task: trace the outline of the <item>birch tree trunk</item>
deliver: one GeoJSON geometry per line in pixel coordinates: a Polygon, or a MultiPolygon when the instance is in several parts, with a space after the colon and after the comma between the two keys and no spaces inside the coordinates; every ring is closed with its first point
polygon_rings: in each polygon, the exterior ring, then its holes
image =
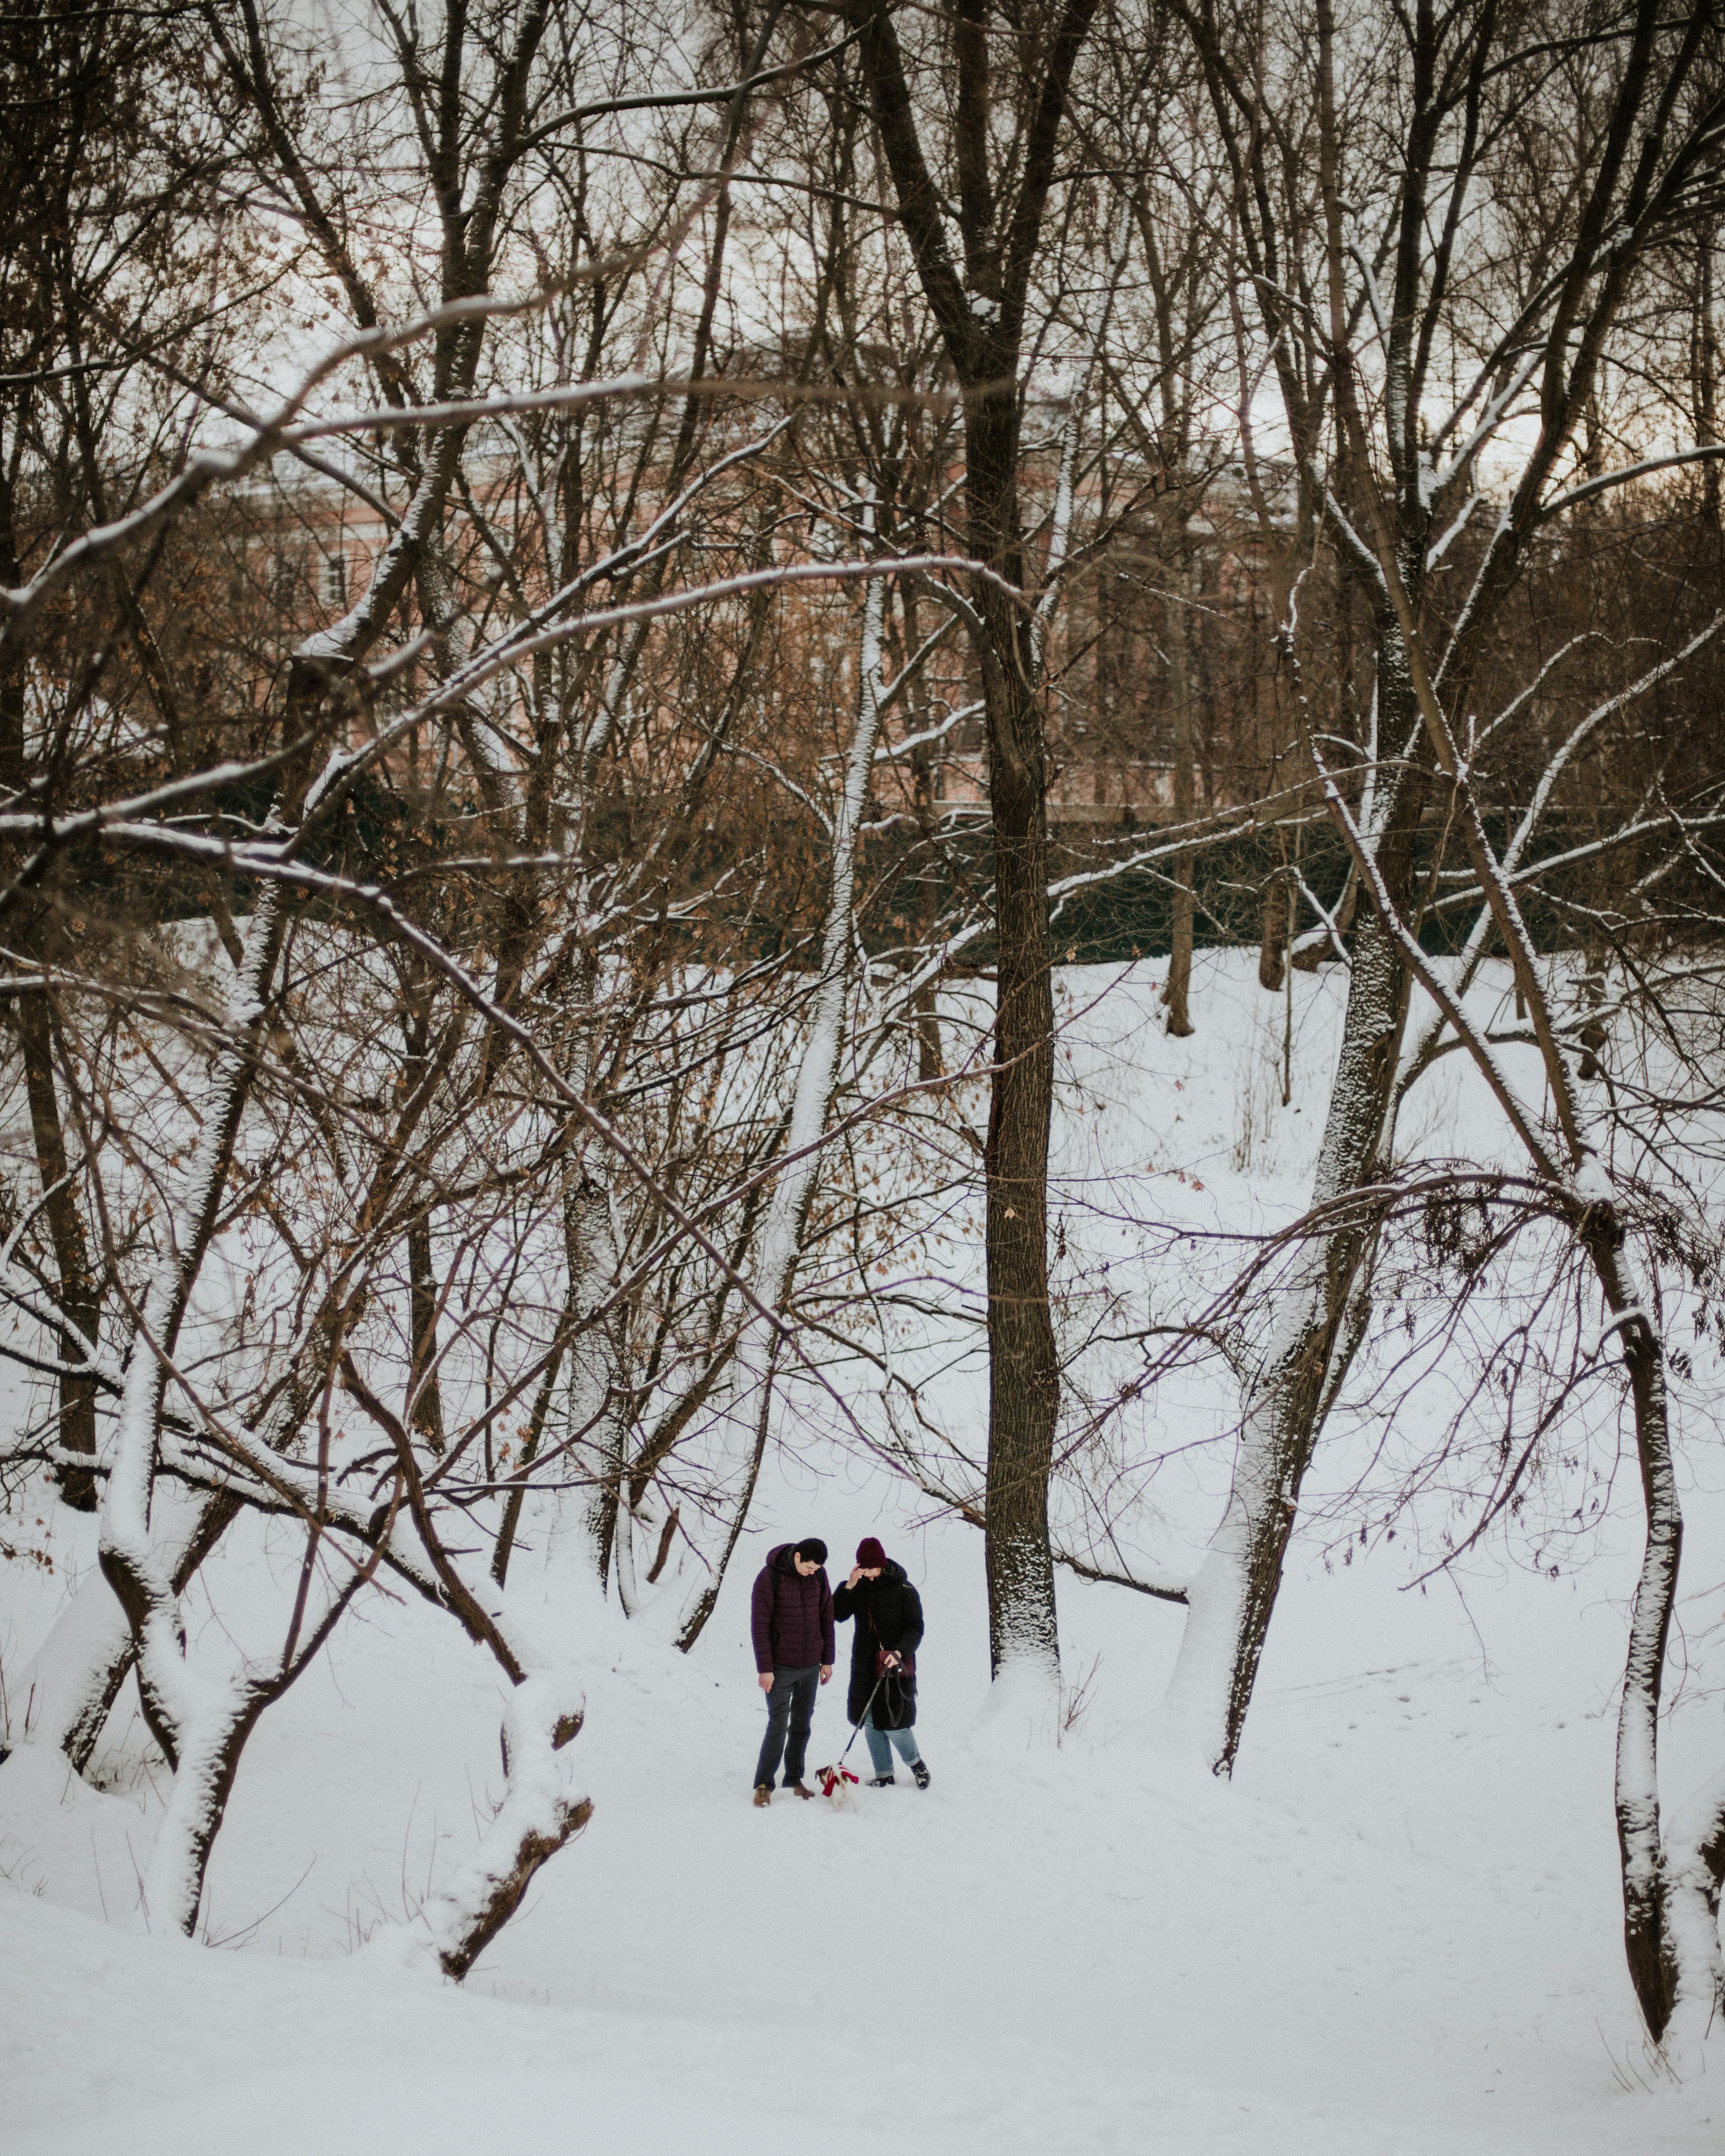
{"type": "Polygon", "coordinates": [[[1680,2001],[1686,2007],[1681,2039],[1692,2046],[1697,2040],[1694,2015],[1702,1999],[1719,1999],[1719,1944],[1717,1922],[1717,1872],[1712,1873],[1712,1928],[1696,1922],[1697,1871],[1707,1869],[1725,1849],[1705,1825],[1686,1848],[1668,1854],[1661,1838],[1658,1763],[1659,1713],[1670,1631],[1677,1593],[1684,1527],[1672,1457],[1662,1332],[1654,1318],[1654,1302],[1630,1260],[1609,1179],[1590,1150],[1584,1152],[1573,1179],[1578,1231],[1623,1339],[1645,1516],[1645,1542],[1631,1612],[1615,1747],[1615,1799],[1624,1901],[1625,1952],[1630,1977],[1651,2036],[1661,2045],[1680,2001]]]}
{"type": "MultiPolygon", "coordinates": [[[[1662,1859],[1658,1774],[1658,1723],[1664,1668],[1679,1576],[1683,1526],[1671,1456],[1662,1340],[1656,1327],[1644,1320],[1625,1327],[1625,1361],[1629,1372],[1646,1522],[1646,1538],[1632,1610],[1617,1733],[1615,1795],[1624,1894],[1625,1952],[1630,1978],[1651,2033],[1657,2042],[1666,2032],[1680,1986],[1679,1943],[1670,1926],[1669,1878],[1662,1859]]],[[[1647,1308],[1617,1249],[1599,1249],[1594,1258],[1615,1315],[1647,1308]]]]}

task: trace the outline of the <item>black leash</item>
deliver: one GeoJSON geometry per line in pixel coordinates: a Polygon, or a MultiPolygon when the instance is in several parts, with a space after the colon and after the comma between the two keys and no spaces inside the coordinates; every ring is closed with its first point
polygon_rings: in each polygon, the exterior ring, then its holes
{"type": "Polygon", "coordinates": [[[884,1668],[878,1672],[876,1684],[865,1707],[863,1715],[853,1726],[852,1736],[840,1757],[839,1765],[842,1766],[861,1728],[866,1722],[875,1701],[891,1671],[884,1668]]]}
{"type": "Polygon", "coordinates": [[[837,1763],[819,1770],[824,1793],[831,1798],[845,1780],[855,1781],[858,1778],[847,1773],[845,1762],[869,1715],[876,1697],[891,1671],[882,1668],[878,1673],[876,1683],[865,1707],[863,1716],[853,1725],[852,1735],[837,1763]]]}

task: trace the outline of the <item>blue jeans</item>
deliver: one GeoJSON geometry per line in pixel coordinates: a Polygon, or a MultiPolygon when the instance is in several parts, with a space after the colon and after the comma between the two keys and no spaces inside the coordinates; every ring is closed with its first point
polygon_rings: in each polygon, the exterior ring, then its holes
{"type": "Polygon", "coordinates": [[[787,1784],[802,1780],[819,1674],[819,1665],[804,1669],[773,1668],[772,1689],[767,1693],[768,1728],[758,1758],[753,1785],[772,1787],[783,1754],[787,1784]]]}
{"type": "Polygon", "coordinates": [[[889,1775],[892,1771],[892,1752],[896,1748],[900,1757],[907,1765],[921,1758],[913,1728],[882,1731],[875,1727],[871,1710],[864,1721],[863,1728],[875,1775],[889,1775]]]}

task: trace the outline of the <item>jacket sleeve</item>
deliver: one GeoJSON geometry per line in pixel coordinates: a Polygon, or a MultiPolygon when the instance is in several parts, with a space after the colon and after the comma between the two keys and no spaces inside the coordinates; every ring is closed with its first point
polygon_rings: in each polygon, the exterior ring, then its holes
{"type": "Polygon", "coordinates": [[[847,1584],[842,1584],[832,1591],[832,1614],[838,1621],[847,1621],[855,1614],[860,1597],[860,1590],[853,1589],[847,1584]]]}
{"type": "Polygon", "coordinates": [[[820,1619],[823,1641],[822,1662],[829,1667],[836,1663],[834,1620],[835,1599],[824,1571],[821,1576],[820,1619]]]}
{"type": "Polygon", "coordinates": [[[906,1612],[906,1620],[894,1646],[895,1650],[905,1655],[913,1655],[924,1636],[924,1620],[920,1595],[916,1589],[906,1583],[903,1591],[903,1605],[906,1612]]]}
{"type": "Polygon", "coordinates": [[[770,1633],[773,1600],[773,1591],[768,1569],[763,1567],[754,1582],[752,1595],[752,1636],[757,1671],[763,1673],[770,1671],[773,1666],[770,1633]]]}

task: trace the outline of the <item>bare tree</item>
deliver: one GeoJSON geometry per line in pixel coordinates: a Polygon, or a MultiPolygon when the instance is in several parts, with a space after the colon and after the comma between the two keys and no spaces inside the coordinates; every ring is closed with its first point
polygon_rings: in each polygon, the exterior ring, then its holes
{"type": "Polygon", "coordinates": [[[991,1654],[995,1671],[1054,1680],[1059,1656],[1046,1492],[1059,1408],[1058,1356],[1048,1301],[1046,1169],[1053,1076],[1053,1016],[1048,919],[1047,754],[1039,686],[1040,668],[1029,610],[1010,595],[1029,583],[1020,494],[1023,378],[1060,145],[1076,70],[1095,13],[1094,0],[1070,0],[1044,17],[993,23],[983,7],[963,5],[931,20],[907,45],[905,21],[879,4],[851,10],[867,94],[904,237],[963,400],[967,549],[999,574],[977,584],[967,603],[967,624],[980,673],[987,729],[998,979],[995,1055],[986,1162],[990,1362],[988,1541],[991,1654]],[[948,241],[945,202],[955,197],[962,259],[948,241]]]}
{"type": "MultiPolygon", "coordinates": [[[[1371,619],[1374,681],[1367,732],[1350,753],[1351,816],[1373,862],[1351,937],[1348,1010],[1313,1196],[1321,1207],[1372,1181],[1378,1169],[1405,1018],[1409,966],[1401,924],[1419,920],[1429,872],[1419,840],[1428,803],[1460,814],[1409,639],[1429,644],[1431,695],[1452,732],[1461,726],[1486,646],[1539,531],[1576,504],[1570,453],[1627,302],[1650,259],[1675,242],[1711,172],[1714,136],[1712,36],[1697,18],[1668,26],[1650,8],[1598,33],[1551,24],[1568,57],[1554,66],[1546,35],[1488,8],[1406,18],[1368,13],[1343,36],[1326,5],[1312,44],[1206,8],[1178,11],[1204,61],[1218,132],[1231,170],[1240,259],[1276,382],[1304,528],[1322,531],[1371,619]],[[1521,170],[1522,133],[1508,122],[1550,111],[1558,133],[1588,145],[1556,224],[1548,218],[1505,259],[1480,205],[1487,187],[1500,206],[1551,188],[1521,170]],[[1452,609],[1444,604],[1441,566],[1473,527],[1490,456],[1514,456],[1497,524],[1472,554],[1467,588],[1452,609]],[[1538,415],[1532,450],[1508,451],[1505,424],[1527,405],[1538,415]],[[1271,103],[1262,86],[1286,62],[1303,94],[1271,103]],[[1436,408],[1447,376],[1460,386],[1445,409],[1436,408]]],[[[1308,1276],[1281,1299],[1274,1334],[1247,1389],[1233,1494],[1198,1579],[1174,1686],[1219,1768],[1234,1758],[1322,1409],[1358,1335],[1348,1322],[1369,1240],[1348,1224],[1312,1252],[1308,1276]]]]}

